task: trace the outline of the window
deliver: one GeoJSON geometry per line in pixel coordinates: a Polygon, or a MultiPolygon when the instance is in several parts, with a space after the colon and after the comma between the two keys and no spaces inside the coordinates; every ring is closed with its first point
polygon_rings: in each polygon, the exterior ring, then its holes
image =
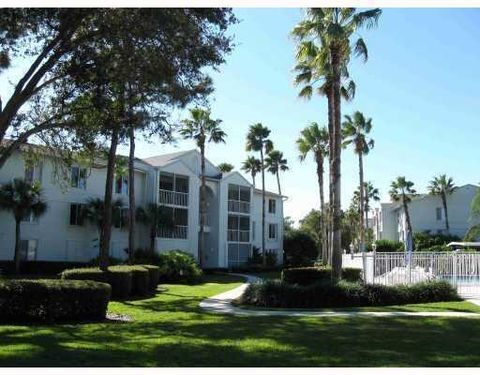
{"type": "Polygon", "coordinates": [[[436,210],[436,219],[437,221],[441,221],[442,219],[442,209],[441,207],[437,207],[436,210]]]}
{"type": "Polygon", "coordinates": [[[250,230],[250,220],[248,216],[230,215],[228,217],[228,233],[227,240],[233,242],[249,242],[250,230]]]}
{"type": "Polygon", "coordinates": [[[163,208],[165,215],[172,220],[171,222],[161,226],[159,229],[159,237],[166,238],[171,238],[186,239],[188,236],[188,209],[173,207],[164,206],[163,208]]]}
{"type": "Polygon", "coordinates": [[[254,221],[252,221],[252,240],[254,241],[256,238],[256,222],[254,221]]]}
{"type": "Polygon", "coordinates": [[[174,173],[161,172],[159,182],[159,200],[161,204],[164,204],[180,206],[188,206],[189,179],[187,176],[183,176],[172,174],[174,173]]]}
{"type": "Polygon", "coordinates": [[[114,227],[122,230],[126,228],[128,228],[128,215],[129,209],[124,207],[120,208],[114,209],[113,216],[113,223],[114,227]]]}
{"type": "Polygon", "coordinates": [[[82,213],[84,206],[85,205],[81,204],[72,203],[70,206],[70,213],[69,224],[72,226],[79,226],[83,225],[83,217],[82,213]]]}
{"type": "Polygon", "coordinates": [[[250,213],[250,188],[238,185],[230,184],[228,186],[228,211],[231,212],[250,213]]]}
{"type": "Polygon", "coordinates": [[[21,240],[20,243],[20,259],[25,261],[29,261],[36,260],[37,254],[38,241],[30,239],[31,240],[21,240]]]}
{"type": "Polygon", "coordinates": [[[268,231],[268,238],[271,240],[275,240],[277,239],[278,231],[278,224],[269,224],[268,231]]]}
{"type": "Polygon", "coordinates": [[[269,199],[268,212],[272,214],[275,214],[276,212],[276,200],[272,199],[269,199]]]}
{"type": "Polygon", "coordinates": [[[86,189],[87,170],[85,168],[81,168],[77,166],[75,166],[71,168],[71,187],[76,188],[82,189],[86,189]]]}
{"type": "Polygon", "coordinates": [[[26,183],[32,184],[35,182],[41,182],[41,176],[42,168],[41,164],[33,165],[26,164],[25,167],[24,179],[26,183]]]}
{"type": "Polygon", "coordinates": [[[128,177],[126,176],[118,176],[115,181],[115,193],[127,196],[128,194],[128,177]]]}
{"type": "Polygon", "coordinates": [[[35,223],[37,222],[37,218],[34,216],[32,212],[31,212],[27,214],[22,218],[22,222],[29,223],[35,223]]]}

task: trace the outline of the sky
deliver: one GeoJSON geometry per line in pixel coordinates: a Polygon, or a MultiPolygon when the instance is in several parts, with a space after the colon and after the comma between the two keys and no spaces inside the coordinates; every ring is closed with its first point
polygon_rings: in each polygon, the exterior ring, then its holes
{"type": "MultiPolygon", "coordinates": [[[[358,86],[354,101],[342,105],[342,114],[349,114],[357,110],[372,118],[373,128],[371,134],[376,146],[364,160],[365,179],[372,182],[380,191],[382,201],[388,201],[389,184],[398,176],[405,176],[414,183],[418,192],[424,192],[433,176],[445,173],[453,178],[457,185],[480,182],[479,164],[480,94],[480,9],[390,9],[384,9],[377,29],[358,31],[368,46],[369,58],[366,63],[357,58],[352,61],[350,69],[351,76],[358,86]]],[[[234,10],[240,22],[231,29],[236,46],[219,70],[212,74],[215,90],[212,100],[212,116],[223,120],[222,126],[228,135],[226,144],[212,144],[207,147],[207,158],[216,164],[223,162],[232,163],[238,171],[248,154],[245,150],[245,138],[249,125],[260,122],[270,129],[275,148],[283,152],[291,169],[281,175],[282,192],[288,197],[284,206],[284,214],[298,220],[312,209],[319,206],[315,161],[311,157],[301,164],[295,142],[301,130],[313,121],[327,125],[326,99],[315,95],[309,102],[298,98],[298,89],[293,84],[295,57],[295,43],[288,33],[302,19],[303,13],[301,9],[240,9],[234,10]]],[[[358,184],[358,159],[351,149],[342,151],[342,205],[347,207],[358,184]]],[[[141,139],[137,141],[137,156],[141,158],[169,152],[195,148],[192,141],[179,140],[175,145],[164,145],[152,139],[148,142],[141,139]]],[[[12,90],[7,81],[15,79],[15,68],[0,75],[0,93],[3,97],[12,90]]],[[[268,190],[277,191],[274,175],[267,175],[266,186],[268,190]]],[[[126,155],[129,151],[124,145],[118,152],[126,155]]],[[[17,70],[22,64],[17,62],[17,70]]]]}

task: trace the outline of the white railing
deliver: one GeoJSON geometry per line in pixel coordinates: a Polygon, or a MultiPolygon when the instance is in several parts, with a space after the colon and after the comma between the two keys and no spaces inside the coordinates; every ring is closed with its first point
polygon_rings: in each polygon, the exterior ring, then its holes
{"type": "Polygon", "coordinates": [[[228,234],[227,239],[230,242],[244,242],[248,243],[249,241],[250,231],[246,230],[228,230],[228,234]]]}
{"type": "Polygon", "coordinates": [[[188,193],[178,192],[168,190],[160,189],[159,192],[159,200],[160,204],[164,204],[171,205],[187,207],[188,205],[188,193]]]}
{"type": "Polygon", "coordinates": [[[250,202],[243,201],[229,200],[228,201],[228,211],[231,212],[242,213],[246,213],[246,214],[250,213],[250,202]]]}
{"type": "Polygon", "coordinates": [[[158,232],[158,237],[164,238],[175,239],[187,239],[188,235],[188,226],[180,226],[178,225],[173,228],[160,228],[158,232]]]}

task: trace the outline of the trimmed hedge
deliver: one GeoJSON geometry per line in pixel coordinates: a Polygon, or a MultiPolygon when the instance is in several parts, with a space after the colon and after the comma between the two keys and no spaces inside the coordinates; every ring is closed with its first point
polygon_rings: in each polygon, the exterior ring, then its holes
{"type": "Polygon", "coordinates": [[[120,268],[117,266],[109,268],[106,273],[98,268],[93,267],[72,269],[66,270],[61,273],[61,278],[65,280],[89,280],[107,283],[111,286],[111,294],[113,299],[123,299],[129,297],[132,291],[132,274],[131,270],[124,268],[120,268]]]}
{"type": "Polygon", "coordinates": [[[404,251],[405,247],[403,243],[399,241],[395,241],[391,240],[382,239],[380,240],[375,241],[376,248],[376,252],[395,252],[404,251]]]}
{"type": "MultiPolygon", "coordinates": [[[[80,262],[69,262],[47,261],[22,261],[20,267],[20,271],[22,274],[35,275],[56,275],[64,270],[69,268],[86,267],[88,266],[88,263],[80,262]]],[[[13,261],[0,261],[0,270],[2,270],[2,274],[15,274],[15,265],[13,261]]]]}
{"type": "Polygon", "coordinates": [[[149,271],[144,267],[139,265],[129,266],[115,266],[109,267],[109,270],[116,271],[122,271],[131,272],[132,278],[132,284],[131,295],[138,296],[146,296],[149,292],[149,271]]]}
{"type": "MultiPolygon", "coordinates": [[[[296,268],[288,268],[283,270],[281,274],[281,280],[290,284],[309,285],[321,281],[327,281],[331,280],[331,268],[325,267],[300,267],[296,268]]],[[[361,269],[349,268],[342,268],[342,279],[351,282],[356,282],[361,280],[361,269]]]]}
{"type": "Polygon", "coordinates": [[[180,250],[170,250],[159,254],[158,259],[158,265],[160,269],[160,282],[167,283],[187,283],[192,284],[200,281],[203,273],[195,259],[191,254],[180,250]]]}
{"type": "Polygon", "coordinates": [[[0,322],[31,322],[36,321],[47,322],[93,320],[101,320],[105,318],[111,291],[111,287],[107,284],[89,281],[55,280],[51,279],[45,280],[0,280],[0,322]]]}
{"type": "Polygon", "coordinates": [[[372,285],[342,281],[336,284],[321,282],[306,286],[271,280],[260,283],[250,284],[239,300],[243,304],[264,307],[289,308],[324,308],[345,307],[378,306],[453,301],[460,300],[455,288],[445,281],[433,281],[420,283],[407,286],[394,286],[372,285]]]}
{"type": "Polygon", "coordinates": [[[148,265],[140,265],[143,267],[148,270],[149,278],[149,291],[154,292],[155,292],[159,283],[160,275],[160,270],[158,266],[151,265],[147,264],[148,265]]]}

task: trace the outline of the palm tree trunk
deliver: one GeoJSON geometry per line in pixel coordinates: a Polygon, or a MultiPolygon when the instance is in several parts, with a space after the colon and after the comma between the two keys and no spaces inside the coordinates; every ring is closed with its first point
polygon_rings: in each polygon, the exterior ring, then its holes
{"type": "Polygon", "coordinates": [[[359,155],[359,175],[360,185],[359,189],[360,195],[360,236],[360,249],[362,256],[363,274],[366,275],[366,269],[365,246],[365,225],[364,221],[365,217],[364,196],[364,186],[363,163],[363,155],[361,151],[358,155],[359,155]]]}
{"type": "Polygon", "coordinates": [[[204,229],[205,223],[206,199],[205,194],[205,146],[202,142],[200,146],[201,154],[201,179],[200,202],[200,235],[199,252],[198,257],[201,268],[203,264],[203,260],[205,245],[205,233],[204,229]]]}
{"type": "Polygon", "coordinates": [[[155,247],[156,229],[156,225],[151,224],[150,231],[150,250],[153,255],[155,252],[155,247]]]}
{"type": "Polygon", "coordinates": [[[412,237],[412,251],[414,250],[413,235],[412,229],[408,207],[406,200],[405,195],[403,195],[402,200],[406,218],[407,226],[407,235],[408,237],[408,232],[412,237]]]}
{"type": "Polygon", "coordinates": [[[333,48],[331,52],[333,75],[333,138],[334,142],[333,149],[333,154],[331,160],[333,195],[332,228],[332,279],[337,280],[341,278],[342,262],[341,233],[341,144],[342,140],[341,125],[341,109],[340,86],[340,64],[339,55],[337,49],[333,48]]]}
{"type": "Polygon", "coordinates": [[[365,204],[364,208],[365,214],[365,226],[367,232],[369,228],[368,218],[369,206],[369,202],[368,191],[366,194],[364,190],[364,192],[365,198],[364,196],[365,204]]]}
{"type": "Polygon", "coordinates": [[[250,175],[252,176],[253,186],[255,189],[255,174],[250,175]]]}
{"type": "Polygon", "coordinates": [[[15,273],[18,275],[20,272],[21,259],[20,258],[20,226],[21,220],[19,219],[15,219],[15,240],[14,255],[15,273]]]}
{"type": "Polygon", "coordinates": [[[266,261],[265,240],[265,208],[266,204],[265,193],[265,180],[264,161],[263,144],[260,150],[261,160],[261,165],[262,187],[262,263],[265,268],[266,265],[266,261]]]}
{"type": "Polygon", "coordinates": [[[100,260],[99,265],[102,270],[106,271],[108,268],[112,221],[112,205],[113,185],[116,157],[116,153],[119,137],[119,131],[118,126],[113,127],[110,148],[108,158],[104,200],[104,209],[102,227],[100,239],[100,260]]]}
{"type": "Polygon", "coordinates": [[[130,265],[132,262],[135,249],[135,208],[136,210],[135,201],[135,193],[134,189],[135,179],[134,167],[135,147],[135,130],[132,124],[129,130],[130,145],[129,156],[129,177],[128,181],[129,207],[129,230],[128,237],[129,259],[130,265]]]}
{"type": "Polygon", "coordinates": [[[328,101],[328,120],[329,142],[329,199],[328,206],[326,210],[326,220],[327,240],[327,247],[328,251],[327,253],[328,265],[332,267],[333,241],[333,205],[334,185],[333,166],[334,144],[334,118],[333,114],[334,110],[333,100],[333,85],[330,85],[328,92],[327,103],[328,101]]]}
{"type": "Polygon", "coordinates": [[[277,171],[276,175],[278,188],[279,195],[282,195],[281,189],[279,176],[279,172],[277,171]]]}
{"type": "Polygon", "coordinates": [[[323,167],[323,156],[319,154],[315,155],[317,166],[317,176],[319,188],[320,202],[320,227],[321,247],[321,252],[322,264],[326,265],[328,261],[327,236],[325,221],[325,214],[324,191],[324,187],[323,176],[324,172],[323,167]]]}
{"type": "Polygon", "coordinates": [[[442,193],[442,201],[445,214],[445,219],[447,235],[448,234],[450,233],[450,229],[449,225],[448,216],[447,203],[446,194],[444,193],[442,193]]]}

